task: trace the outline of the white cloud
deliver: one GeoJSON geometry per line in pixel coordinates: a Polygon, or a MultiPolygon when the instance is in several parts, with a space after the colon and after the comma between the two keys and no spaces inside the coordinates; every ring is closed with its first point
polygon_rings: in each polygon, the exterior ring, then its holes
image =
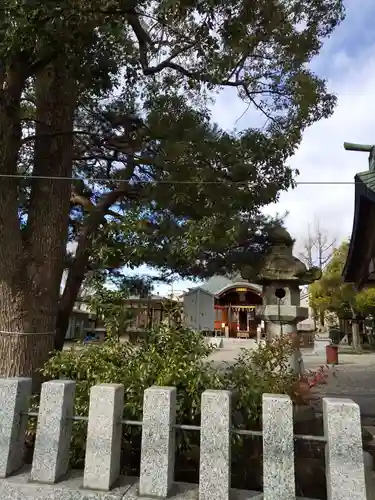
{"type": "MultiPolygon", "coordinates": [[[[353,183],[355,173],[368,169],[368,155],[364,153],[349,152],[344,150],[343,145],[344,141],[370,144],[375,143],[375,101],[372,96],[375,85],[375,47],[354,60],[341,52],[337,54],[340,66],[339,76],[331,80],[330,87],[339,97],[336,111],[330,119],[317,123],[305,132],[302,144],[290,163],[301,172],[296,182],[309,182],[313,184],[300,184],[295,190],[282,194],[278,204],[267,208],[268,213],[288,211],[287,226],[297,239],[303,237],[308,223],[318,217],[325,228],[340,239],[350,236],[352,226],[354,203],[354,184],[345,185],[340,183],[353,183]],[[326,186],[312,182],[327,182],[326,186]]],[[[332,63],[336,63],[335,58],[332,63]]]]}
{"type": "MultiPolygon", "coordinates": [[[[375,85],[375,42],[366,44],[368,38],[364,24],[366,18],[375,8],[372,2],[364,0],[360,18],[358,12],[358,2],[347,0],[347,18],[333,35],[322,52],[313,65],[323,77],[329,73],[328,85],[330,90],[338,96],[338,105],[331,119],[319,121],[305,132],[300,148],[289,163],[301,173],[296,182],[309,183],[298,185],[296,189],[282,194],[278,203],[266,208],[265,212],[271,214],[290,212],[286,222],[288,228],[297,241],[302,239],[306,233],[308,224],[319,218],[322,226],[333,236],[343,239],[351,235],[354,202],[354,174],[368,168],[368,155],[364,153],[348,152],[343,149],[343,142],[375,143],[375,100],[373,96],[375,85]],[[326,182],[326,185],[313,183],[326,182]]],[[[233,128],[244,110],[244,104],[227,93],[218,100],[214,110],[214,117],[222,126],[233,128]]],[[[249,125],[254,119],[254,114],[241,118],[244,122],[242,126],[249,125]]]]}

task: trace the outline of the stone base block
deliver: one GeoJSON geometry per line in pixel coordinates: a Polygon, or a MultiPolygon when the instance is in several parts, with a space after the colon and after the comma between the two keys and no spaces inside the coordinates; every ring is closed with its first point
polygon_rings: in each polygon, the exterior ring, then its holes
{"type": "Polygon", "coordinates": [[[131,488],[136,480],[131,478],[121,477],[115,488],[108,492],[105,492],[83,489],[83,471],[70,471],[62,480],[55,484],[51,485],[42,484],[30,481],[30,469],[25,467],[18,473],[6,479],[0,479],[0,496],[1,500],[19,500],[23,499],[32,500],[121,500],[126,498],[126,494],[131,488]]]}
{"type": "MultiPolygon", "coordinates": [[[[121,477],[116,487],[108,492],[104,492],[82,489],[83,477],[81,473],[75,471],[69,472],[66,478],[54,485],[44,485],[29,482],[29,471],[25,469],[10,478],[0,480],[0,496],[1,500],[19,500],[23,499],[32,500],[139,500],[138,489],[138,479],[129,477],[121,477]]],[[[171,492],[168,498],[171,500],[197,500],[198,496],[198,485],[194,484],[180,483],[175,483],[171,492]]],[[[232,489],[230,497],[233,500],[248,500],[251,498],[255,500],[262,500],[264,494],[254,491],[248,491],[232,489]]],[[[144,500],[155,500],[148,497],[140,497],[144,500]]],[[[312,500],[310,499],[297,497],[296,500],[312,500]]]]}
{"type": "Polygon", "coordinates": [[[268,305],[264,306],[259,306],[256,311],[258,317],[262,318],[266,321],[272,322],[279,323],[280,319],[284,323],[298,323],[308,318],[308,308],[304,307],[288,305],[281,305],[280,307],[277,305],[268,305]]]}

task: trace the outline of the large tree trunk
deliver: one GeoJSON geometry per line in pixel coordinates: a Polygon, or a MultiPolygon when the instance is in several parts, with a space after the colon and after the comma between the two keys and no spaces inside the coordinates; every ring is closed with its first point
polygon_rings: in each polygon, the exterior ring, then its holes
{"type": "Polygon", "coordinates": [[[323,309],[319,309],[319,329],[320,331],[324,331],[325,321],[325,311],[323,309]]]}
{"type": "MultiPolygon", "coordinates": [[[[33,175],[41,178],[32,179],[31,196],[26,229],[14,248],[14,233],[19,234],[19,228],[16,196],[12,202],[12,232],[8,226],[7,236],[1,260],[5,257],[7,265],[12,271],[8,273],[8,277],[0,276],[0,281],[6,288],[7,293],[2,295],[2,305],[0,315],[0,330],[14,333],[4,334],[0,341],[0,376],[16,375],[23,376],[35,375],[36,370],[42,367],[54,346],[57,312],[67,237],[70,202],[73,149],[73,125],[76,102],[76,82],[60,59],[36,75],[36,137],[33,175]],[[44,176],[53,176],[55,179],[45,179],[44,176]]],[[[6,215],[3,201],[0,197],[1,218],[6,215]]]]}
{"type": "MultiPolygon", "coordinates": [[[[31,333],[26,306],[30,297],[23,249],[23,245],[18,213],[18,179],[14,177],[3,177],[0,183],[0,233],[2,240],[0,246],[0,376],[30,374],[27,366],[33,351],[29,345],[32,340],[32,335],[25,335],[19,336],[19,333],[31,333]]],[[[0,172],[4,175],[14,176],[17,172],[17,163],[21,140],[21,128],[20,105],[21,96],[27,76],[22,61],[7,66],[0,79],[0,172]]]]}

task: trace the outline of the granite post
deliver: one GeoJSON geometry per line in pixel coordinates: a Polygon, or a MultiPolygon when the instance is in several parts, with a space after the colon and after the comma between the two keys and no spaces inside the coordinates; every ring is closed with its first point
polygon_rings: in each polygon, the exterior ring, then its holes
{"type": "MultiPolygon", "coordinates": [[[[56,381],[43,384],[33,466],[34,482],[27,467],[6,478],[23,465],[24,436],[32,380],[22,379],[0,379],[0,496],[2,500],[26,499],[34,500],[69,499],[86,500],[90,497],[95,499],[132,500],[138,497],[138,485],[132,481],[122,481],[108,493],[108,488],[118,476],[121,439],[121,420],[123,404],[123,385],[96,386],[92,390],[90,404],[89,438],[85,472],[88,481],[83,489],[81,474],[61,476],[67,468],[67,458],[69,451],[69,437],[74,397],[74,383],[70,381],[56,381]],[[91,481],[91,487],[101,491],[87,491],[91,481]],[[95,473],[100,477],[95,484],[95,473]],[[47,478],[48,484],[39,483],[47,478]],[[46,474],[40,469],[47,467],[46,474]]],[[[352,400],[323,398],[324,429],[326,445],[327,500],[374,500],[374,475],[372,469],[372,457],[362,449],[361,421],[359,407],[352,400]]],[[[205,391],[202,398],[200,485],[177,484],[173,499],[228,500],[230,489],[230,471],[231,399],[229,391],[205,391]]],[[[148,498],[168,498],[173,480],[174,436],[176,405],[176,388],[153,387],[145,392],[141,474],[139,494],[148,498]]],[[[261,497],[265,500],[295,500],[292,404],[286,395],[263,394],[263,417],[264,493],[231,491],[233,498],[250,498],[261,497]]]]}
{"type": "Polygon", "coordinates": [[[293,406],[290,397],[285,395],[281,395],[263,394],[262,414],[263,430],[263,500],[295,500],[294,448],[293,427],[293,406]]]}
{"type": "Polygon", "coordinates": [[[120,457],[121,451],[122,429],[121,419],[124,411],[124,386],[121,384],[99,384],[91,388],[85,462],[83,486],[88,489],[107,491],[111,488],[120,475],[120,457]]]}
{"type": "MultiPolygon", "coordinates": [[[[266,302],[273,302],[268,295],[264,296],[265,305],[258,309],[258,316],[262,318],[266,322],[267,340],[271,341],[282,335],[297,335],[299,340],[297,324],[308,317],[308,308],[303,307],[287,303],[291,296],[290,290],[285,285],[286,297],[282,300],[280,304],[270,303],[266,302]]],[[[296,345],[294,352],[290,359],[290,367],[297,373],[304,373],[303,358],[299,345],[296,345]]],[[[295,293],[295,300],[297,303],[297,294],[295,293]]],[[[298,302],[299,304],[299,295],[298,302]]]]}
{"type": "Polygon", "coordinates": [[[176,419],[176,387],[155,387],[145,390],[144,395],[140,474],[139,489],[139,495],[157,498],[166,498],[173,484],[174,476],[175,436],[175,431],[174,427],[176,419]]]}
{"type": "Polygon", "coordinates": [[[323,408],[324,430],[325,436],[327,440],[326,449],[326,461],[327,495],[327,500],[366,500],[366,489],[364,465],[364,460],[362,448],[362,438],[360,412],[359,406],[351,400],[343,399],[323,398],[323,408]]]}
{"type": "Polygon", "coordinates": [[[69,465],[69,455],[72,424],[72,419],[74,412],[75,382],[68,380],[54,380],[42,384],[41,396],[38,417],[37,429],[31,473],[30,477],[32,481],[50,484],[55,483],[67,473],[69,465]]]}
{"type": "Polygon", "coordinates": [[[25,434],[27,426],[27,416],[24,414],[28,413],[32,384],[31,378],[8,378],[6,379],[0,379],[0,478],[4,478],[20,468],[23,464],[25,448],[25,434]]]}
{"type": "Polygon", "coordinates": [[[201,411],[200,461],[199,490],[199,500],[228,500],[230,492],[231,448],[231,391],[207,390],[202,394],[201,411]]]}

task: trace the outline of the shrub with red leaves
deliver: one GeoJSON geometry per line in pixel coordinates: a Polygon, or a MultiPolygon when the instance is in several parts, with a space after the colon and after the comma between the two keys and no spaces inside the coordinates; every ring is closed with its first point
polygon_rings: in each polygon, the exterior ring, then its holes
{"type": "Polygon", "coordinates": [[[323,385],[327,383],[328,377],[330,373],[328,365],[322,365],[316,370],[309,370],[304,374],[300,376],[298,381],[297,381],[294,393],[296,401],[301,404],[309,404],[312,400],[316,399],[316,393],[314,390],[318,387],[323,385]]]}

